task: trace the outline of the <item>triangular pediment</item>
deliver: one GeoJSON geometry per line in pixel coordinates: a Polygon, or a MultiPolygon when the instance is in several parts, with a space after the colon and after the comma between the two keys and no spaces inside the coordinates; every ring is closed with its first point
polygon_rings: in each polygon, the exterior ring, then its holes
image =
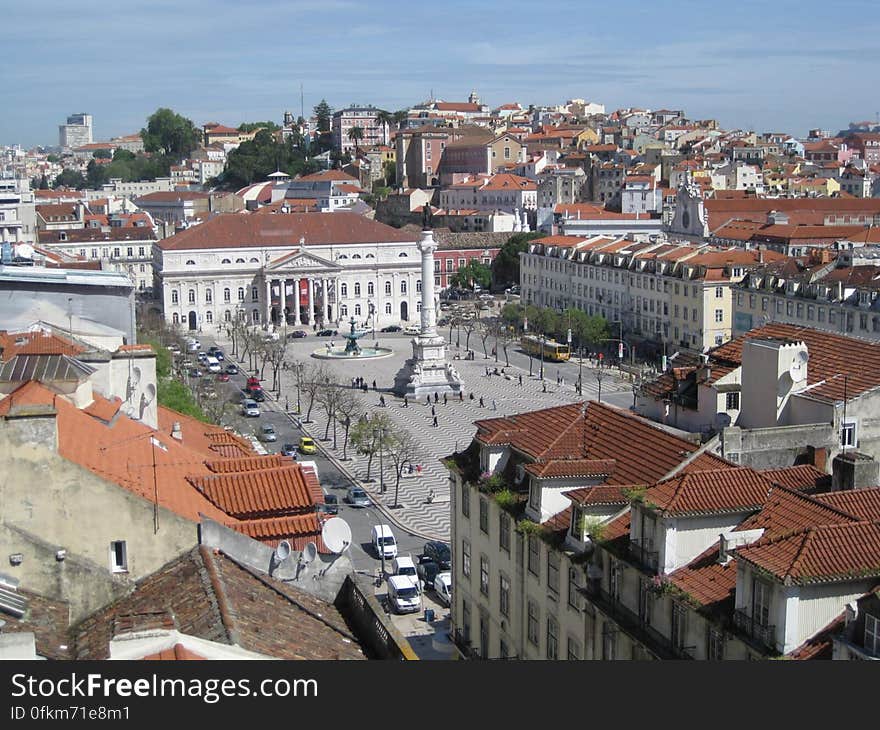
{"type": "Polygon", "coordinates": [[[341,266],[326,259],[307,251],[301,250],[286,254],[272,261],[265,267],[265,271],[270,272],[295,272],[315,270],[330,271],[341,271],[341,266]]]}

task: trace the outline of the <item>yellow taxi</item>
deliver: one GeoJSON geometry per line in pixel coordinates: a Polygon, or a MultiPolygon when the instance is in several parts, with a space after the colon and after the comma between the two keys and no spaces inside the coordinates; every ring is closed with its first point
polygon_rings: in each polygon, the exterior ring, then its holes
{"type": "Polygon", "coordinates": [[[302,436],[299,442],[298,449],[301,454],[315,454],[317,450],[314,440],[310,437],[302,436]]]}

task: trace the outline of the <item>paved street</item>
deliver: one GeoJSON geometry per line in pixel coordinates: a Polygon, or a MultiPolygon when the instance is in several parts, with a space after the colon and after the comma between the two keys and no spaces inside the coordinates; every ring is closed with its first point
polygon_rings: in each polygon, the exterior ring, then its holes
{"type": "MultiPolygon", "coordinates": [[[[434,407],[439,423],[435,429],[430,406],[424,402],[403,407],[403,401],[389,392],[396,373],[411,354],[410,336],[376,333],[381,345],[393,348],[394,355],[384,359],[348,361],[322,361],[340,384],[350,386],[353,377],[363,377],[371,389],[361,395],[368,414],[378,411],[380,394],[386,401],[385,412],[397,426],[412,433],[421,446],[421,473],[405,474],[401,480],[398,508],[394,509],[394,469],[385,458],[384,477],[387,491],[383,494],[377,482],[365,482],[368,459],[349,450],[349,461],[342,462],[342,428],[334,450],[331,428],[329,441],[323,441],[327,418],[318,405],[313,408],[310,423],[302,424],[302,430],[315,438],[324,457],[318,460],[322,485],[343,495],[349,478],[361,484],[391,523],[427,539],[449,540],[450,526],[448,476],[439,459],[468,445],[473,437],[475,420],[581,401],[574,388],[579,367],[577,362],[544,364],[544,381],[539,380],[540,362],[532,358],[533,376],[529,376],[529,358],[514,345],[509,348],[511,368],[505,367],[505,375],[486,377],[486,370],[504,367],[504,355],[500,351],[498,365],[491,354],[492,340],[487,341],[488,359],[483,355],[480,340],[474,333],[469,343],[476,359],[453,360],[465,382],[463,401],[450,398],[445,406],[442,397],[434,407]],[[433,489],[434,499],[429,503],[428,496],[433,489]],[[375,378],[378,392],[371,388],[375,378]]],[[[595,370],[583,364],[584,398],[597,399],[600,386],[597,371],[601,378],[602,400],[626,408],[632,404],[632,391],[628,381],[623,381],[614,369],[595,370]]],[[[288,407],[295,424],[296,386],[293,372],[283,372],[280,400],[263,404],[266,414],[260,419],[275,424],[285,419],[284,407],[288,407]]],[[[310,356],[313,351],[324,348],[328,338],[309,337],[289,341],[287,361],[320,362],[310,356]]],[[[453,331],[449,357],[465,356],[465,334],[461,332],[461,348],[456,347],[457,333],[453,331]]],[[[219,338],[218,343],[230,354],[230,343],[219,338]]],[[[235,423],[251,433],[258,427],[239,423],[235,423]]],[[[373,475],[379,475],[378,459],[374,458],[373,475]]],[[[305,397],[301,397],[303,416],[308,406],[305,397]]],[[[277,450],[284,439],[280,436],[273,450],[277,450]]],[[[448,338],[450,329],[444,328],[441,333],[448,338]]]]}

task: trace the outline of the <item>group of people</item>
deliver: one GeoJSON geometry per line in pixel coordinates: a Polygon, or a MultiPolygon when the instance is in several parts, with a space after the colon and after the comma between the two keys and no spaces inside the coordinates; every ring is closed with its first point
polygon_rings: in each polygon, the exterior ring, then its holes
{"type": "MultiPolygon", "coordinates": [[[[361,390],[364,392],[368,392],[369,387],[366,381],[362,377],[358,377],[351,380],[351,388],[361,390]]],[[[374,391],[377,390],[377,384],[374,379],[372,382],[372,388],[374,391]]]]}

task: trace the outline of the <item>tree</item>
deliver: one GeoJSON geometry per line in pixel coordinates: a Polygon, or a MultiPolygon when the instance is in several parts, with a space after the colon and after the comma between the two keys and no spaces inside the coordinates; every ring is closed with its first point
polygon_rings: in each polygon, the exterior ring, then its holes
{"type": "Polygon", "coordinates": [[[392,431],[392,423],[386,414],[377,412],[369,419],[365,414],[355,423],[351,430],[350,440],[358,452],[368,456],[367,472],[364,481],[371,481],[371,469],[374,456],[386,447],[389,436],[392,431]]]}
{"type": "Polygon", "coordinates": [[[53,183],[53,188],[68,188],[83,189],[87,185],[85,177],[79,171],[68,168],[63,170],[55,179],[53,183]]]}
{"type": "Polygon", "coordinates": [[[332,109],[324,98],[313,108],[313,112],[317,120],[317,127],[319,132],[329,132],[331,129],[332,109]]]}
{"type": "Polygon", "coordinates": [[[519,254],[528,250],[528,243],[533,240],[544,236],[544,234],[537,232],[517,233],[510,237],[501,247],[492,264],[492,277],[495,284],[500,287],[520,283],[520,258],[519,254]]]}
{"type": "Polygon", "coordinates": [[[112,154],[110,149],[101,148],[93,151],[92,156],[93,159],[111,159],[113,155],[112,154]]]}
{"type": "Polygon", "coordinates": [[[582,310],[574,308],[568,308],[559,320],[560,327],[568,322],[572,332],[573,340],[577,342],[577,347],[581,348],[588,344],[594,345],[610,337],[607,321],[600,316],[590,316],[582,310]]]}
{"type": "Polygon", "coordinates": [[[132,152],[121,147],[116,149],[113,155],[113,161],[125,161],[130,162],[136,159],[137,156],[132,152]]]}
{"type": "Polygon", "coordinates": [[[144,142],[145,150],[149,152],[158,152],[177,161],[181,160],[189,155],[198,145],[201,139],[201,133],[190,120],[167,108],[160,108],[147,119],[147,127],[141,130],[141,136],[144,142]]]}
{"type": "Polygon", "coordinates": [[[450,284],[455,287],[462,288],[471,288],[475,283],[483,288],[488,289],[491,284],[491,271],[490,267],[475,258],[471,258],[465,266],[459,267],[458,272],[450,278],[450,284]]]}
{"type": "Polygon", "coordinates": [[[268,176],[278,170],[283,171],[293,177],[315,171],[317,166],[315,162],[306,159],[304,151],[298,146],[293,138],[278,143],[271,133],[265,129],[258,131],[253,140],[243,143],[229,154],[226,167],[221,177],[223,186],[227,188],[238,188],[268,179],[268,176]]]}
{"type": "Polygon", "coordinates": [[[316,398],[318,402],[323,408],[327,416],[327,421],[325,429],[324,440],[328,440],[329,431],[332,424],[333,429],[334,442],[333,449],[337,447],[336,434],[336,426],[339,406],[343,390],[339,385],[328,381],[318,392],[316,398]]]}
{"type": "Polygon", "coordinates": [[[395,117],[393,113],[385,110],[379,110],[376,114],[376,121],[383,126],[386,131],[395,123],[395,117]]]}
{"type": "Polygon", "coordinates": [[[393,506],[399,507],[399,489],[400,481],[404,467],[418,457],[420,450],[419,444],[408,430],[393,430],[390,434],[385,447],[390,460],[395,469],[395,494],[393,506]]]}
{"type": "Polygon", "coordinates": [[[279,125],[271,121],[244,123],[239,125],[238,130],[244,133],[248,133],[255,130],[264,129],[271,133],[275,132],[281,129],[279,125]]]}
{"type": "Polygon", "coordinates": [[[317,365],[312,365],[304,374],[302,385],[302,389],[309,398],[309,402],[305,422],[307,423],[311,422],[310,417],[313,407],[319,393],[331,380],[329,373],[321,363],[317,365]]]}
{"type": "Polygon", "coordinates": [[[393,119],[397,126],[399,131],[401,129],[408,118],[408,110],[399,110],[393,113],[393,119]]]}
{"type": "Polygon", "coordinates": [[[349,440],[351,426],[364,411],[364,406],[363,402],[353,390],[342,390],[336,406],[338,416],[345,429],[343,447],[343,461],[347,460],[347,448],[349,440]]]}
{"type": "Polygon", "coordinates": [[[358,126],[354,126],[349,129],[348,136],[349,140],[353,142],[355,146],[355,159],[359,158],[359,142],[363,140],[364,136],[364,129],[358,126]]]}

